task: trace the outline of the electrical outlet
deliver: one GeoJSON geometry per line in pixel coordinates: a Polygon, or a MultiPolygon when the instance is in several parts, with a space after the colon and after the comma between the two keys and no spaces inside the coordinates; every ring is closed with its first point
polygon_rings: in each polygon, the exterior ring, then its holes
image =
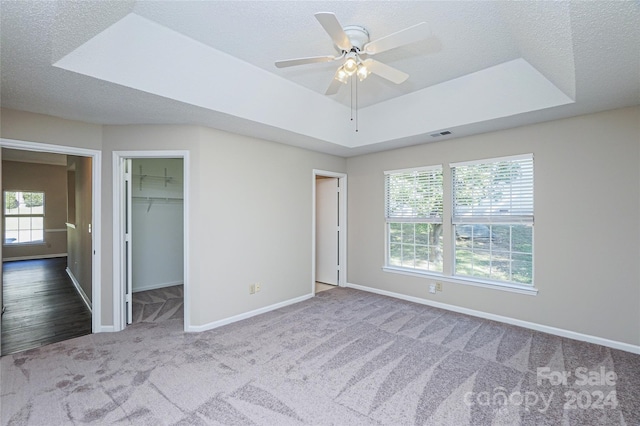
{"type": "Polygon", "coordinates": [[[251,284],[250,286],[249,293],[251,294],[255,294],[256,291],[255,284],[251,284]]]}
{"type": "Polygon", "coordinates": [[[429,292],[432,294],[435,294],[436,292],[436,284],[430,284],[429,288],[429,292]]]}
{"type": "Polygon", "coordinates": [[[260,292],[261,288],[261,284],[259,283],[255,283],[255,290],[256,294],[258,292],[260,292]]]}
{"type": "Polygon", "coordinates": [[[442,284],[443,283],[439,282],[434,283],[436,284],[436,291],[442,291],[442,284]]]}

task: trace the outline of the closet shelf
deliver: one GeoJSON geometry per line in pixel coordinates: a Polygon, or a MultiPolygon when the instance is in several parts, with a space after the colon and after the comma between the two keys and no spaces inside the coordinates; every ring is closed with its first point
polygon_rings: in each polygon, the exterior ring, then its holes
{"type": "Polygon", "coordinates": [[[143,189],[143,182],[147,181],[148,183],[156,182],[163,183],[165,188],[170,184],[174,184],[181,183],[172,176],[168,176],[167,172],[167,168],[164,168],[164,176],[144,174],[142,165],[140,165],[138,174],[133,173],[132,177],[139,179],[139,190],[142,191],[143,189]]]}
{"type": "Polygon", "coordinates": [[[171,204],[176,203],[181,203],[185,200],[183,198],[171,197],[151,197],[137,196],[133,196],[131,201],[141,201],[148,202],[147,213],[149,212],[153,204],[156,203],[162,204],[163,203],[167,203],[171,204]]]}

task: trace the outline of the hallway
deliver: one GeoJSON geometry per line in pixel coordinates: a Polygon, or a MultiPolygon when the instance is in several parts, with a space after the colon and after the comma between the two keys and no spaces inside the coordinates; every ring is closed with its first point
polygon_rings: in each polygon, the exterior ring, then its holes
{"type": "Polygon", "coordinates": [[[81,336],[91,333],[92,320],[91,313],[87,308],[66,272],[67,257],[60,258],[5,262],[3,266],[3,302],[6,310],[2,316],[1,338],[2,342],[2,356],[81,336]]]}

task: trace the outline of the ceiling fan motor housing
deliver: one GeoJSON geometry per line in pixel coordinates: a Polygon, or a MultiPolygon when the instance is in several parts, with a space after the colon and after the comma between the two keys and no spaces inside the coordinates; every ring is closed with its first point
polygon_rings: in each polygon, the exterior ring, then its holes
{"type": "Polygon", "coordinates": [[[343,26],[343,30],[348,37],[352,45],[358,52],[362,51],[364,46],[370,41],[369,33],[364,27],[355,25],[343,26]]]}

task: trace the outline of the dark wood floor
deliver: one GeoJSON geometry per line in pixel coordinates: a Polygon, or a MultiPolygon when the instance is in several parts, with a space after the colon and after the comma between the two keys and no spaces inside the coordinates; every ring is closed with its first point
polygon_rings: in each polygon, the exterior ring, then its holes
{"type": "Polygon", "coordinates": [[[67,262],[66,258],[47,259],[7,262],[3,263],[3,302],[5,306],[5,312],[2,316],[1,341],[2,356],[91,333],[91,313],[82,300],[65,270],[67,262]]]}

